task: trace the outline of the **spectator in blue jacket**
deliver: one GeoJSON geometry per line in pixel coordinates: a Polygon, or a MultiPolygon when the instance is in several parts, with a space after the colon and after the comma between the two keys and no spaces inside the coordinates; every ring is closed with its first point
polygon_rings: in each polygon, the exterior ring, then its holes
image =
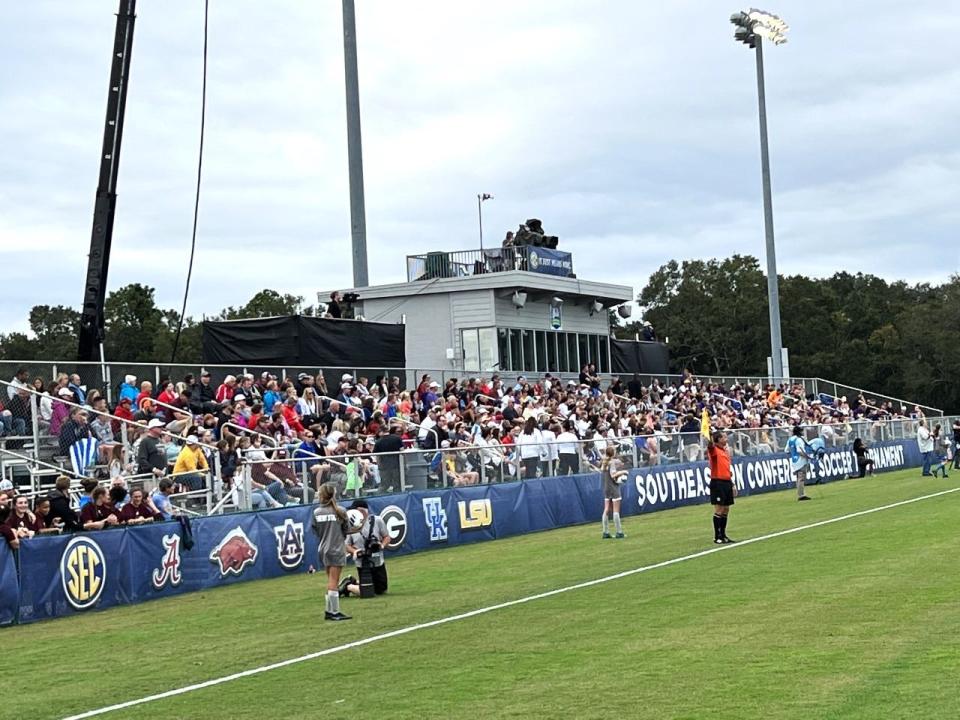
{"type": "Polygon", "coordinates": [[[140,391],[136,386],[137,378],[133,375],[126,375],[124,381],[120,386],[119,400],[129,399],[134,406],[140,391]]]}

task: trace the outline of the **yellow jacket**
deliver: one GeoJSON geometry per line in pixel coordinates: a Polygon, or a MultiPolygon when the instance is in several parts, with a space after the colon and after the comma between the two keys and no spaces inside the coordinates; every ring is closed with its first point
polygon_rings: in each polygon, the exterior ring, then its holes
{"type": "Polygon", "coordinates": [[[208,464],[200,446],[192,447],[186,444],[180,452],[175,463],[174,470],[174,474],[196,472],[201,470],[205,471],[208,470],[208,464]]]}

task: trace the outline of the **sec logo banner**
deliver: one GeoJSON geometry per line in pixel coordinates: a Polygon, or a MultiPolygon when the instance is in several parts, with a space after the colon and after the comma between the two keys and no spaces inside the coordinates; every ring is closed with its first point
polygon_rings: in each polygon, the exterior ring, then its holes
{"type": "Polygon", "coordinates": [[[380,518],[384,521],[391,539],[390,545],[388,549],[398,549],[403,543],[405,539],[407,531],[407,520],[405,514],[401,508],[395,505],[391,505],[384,508],[379,514],[380,518]]]}
{"type": "Polygon", "coordinates": [[[78,536],[70,540],[63,553],[60,564],[62,582],[67,601],[76,609],[81,610],[92,607],[99,599],[105,585],[107,573],[105,557],[99,545],[87,536],[78,536]]]}

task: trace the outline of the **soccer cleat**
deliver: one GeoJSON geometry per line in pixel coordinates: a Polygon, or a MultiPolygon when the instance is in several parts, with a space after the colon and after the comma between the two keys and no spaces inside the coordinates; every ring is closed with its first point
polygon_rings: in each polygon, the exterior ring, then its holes
{"type": "Polygon", "coordinates": [[[714,543],[719,545],[720,544],[724,544],[724,543],[723,539],[719,538],[715,538],[714,543]]]}
{"type": "Polygon", "coordinates": [[[804,495],[805,496],[800,496],[798,499],[798,501],[805,501],[810,500],[812,499],[808,496],[804,495]]]}
{"type": "Polygon", "coordinates": [[[612,536],[608,533],[603,533],[602,535],[602,539],[611,539],[612,536]]]}
{"type": "Polygon", "coordinates": [[[622,539],[626,537],[624,533],[622,532],[618,532],[620,533],[616,533],[615,538],[620,539],[622,539]]]}
{"type": "Polygon", "coordinates": [[[721,541],[723,545],[724,544],[733,544],[738,542],[724,535],[721,541]]]}
{"type": "Polygon", "coordinates": [[[325,614],[325,620],[332,621],[341,621],[353,619],[351,617],[340,612],[334,613],[327,611],[325,614]]]}

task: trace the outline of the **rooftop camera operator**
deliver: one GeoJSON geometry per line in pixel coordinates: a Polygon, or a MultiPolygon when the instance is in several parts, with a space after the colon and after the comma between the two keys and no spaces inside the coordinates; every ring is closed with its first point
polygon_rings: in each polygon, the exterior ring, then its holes
{"type": "Polygon", "coordinates": [[[369,511],[368,502],[359,498],[353,502],[350,509],[350,514],[359,513],[362,517],[362,522],[353,521],[354,525],[359,527],[359,531],[349,535],[346,540],[346,549],[353,557],[358,569],[359,578],[347,577],[339,584],[340,595],[367,598],[386,593],[388,588],[388,579],[384,556],[384,551],[392,543],[388,528],[382,519],[369,511]]]}

